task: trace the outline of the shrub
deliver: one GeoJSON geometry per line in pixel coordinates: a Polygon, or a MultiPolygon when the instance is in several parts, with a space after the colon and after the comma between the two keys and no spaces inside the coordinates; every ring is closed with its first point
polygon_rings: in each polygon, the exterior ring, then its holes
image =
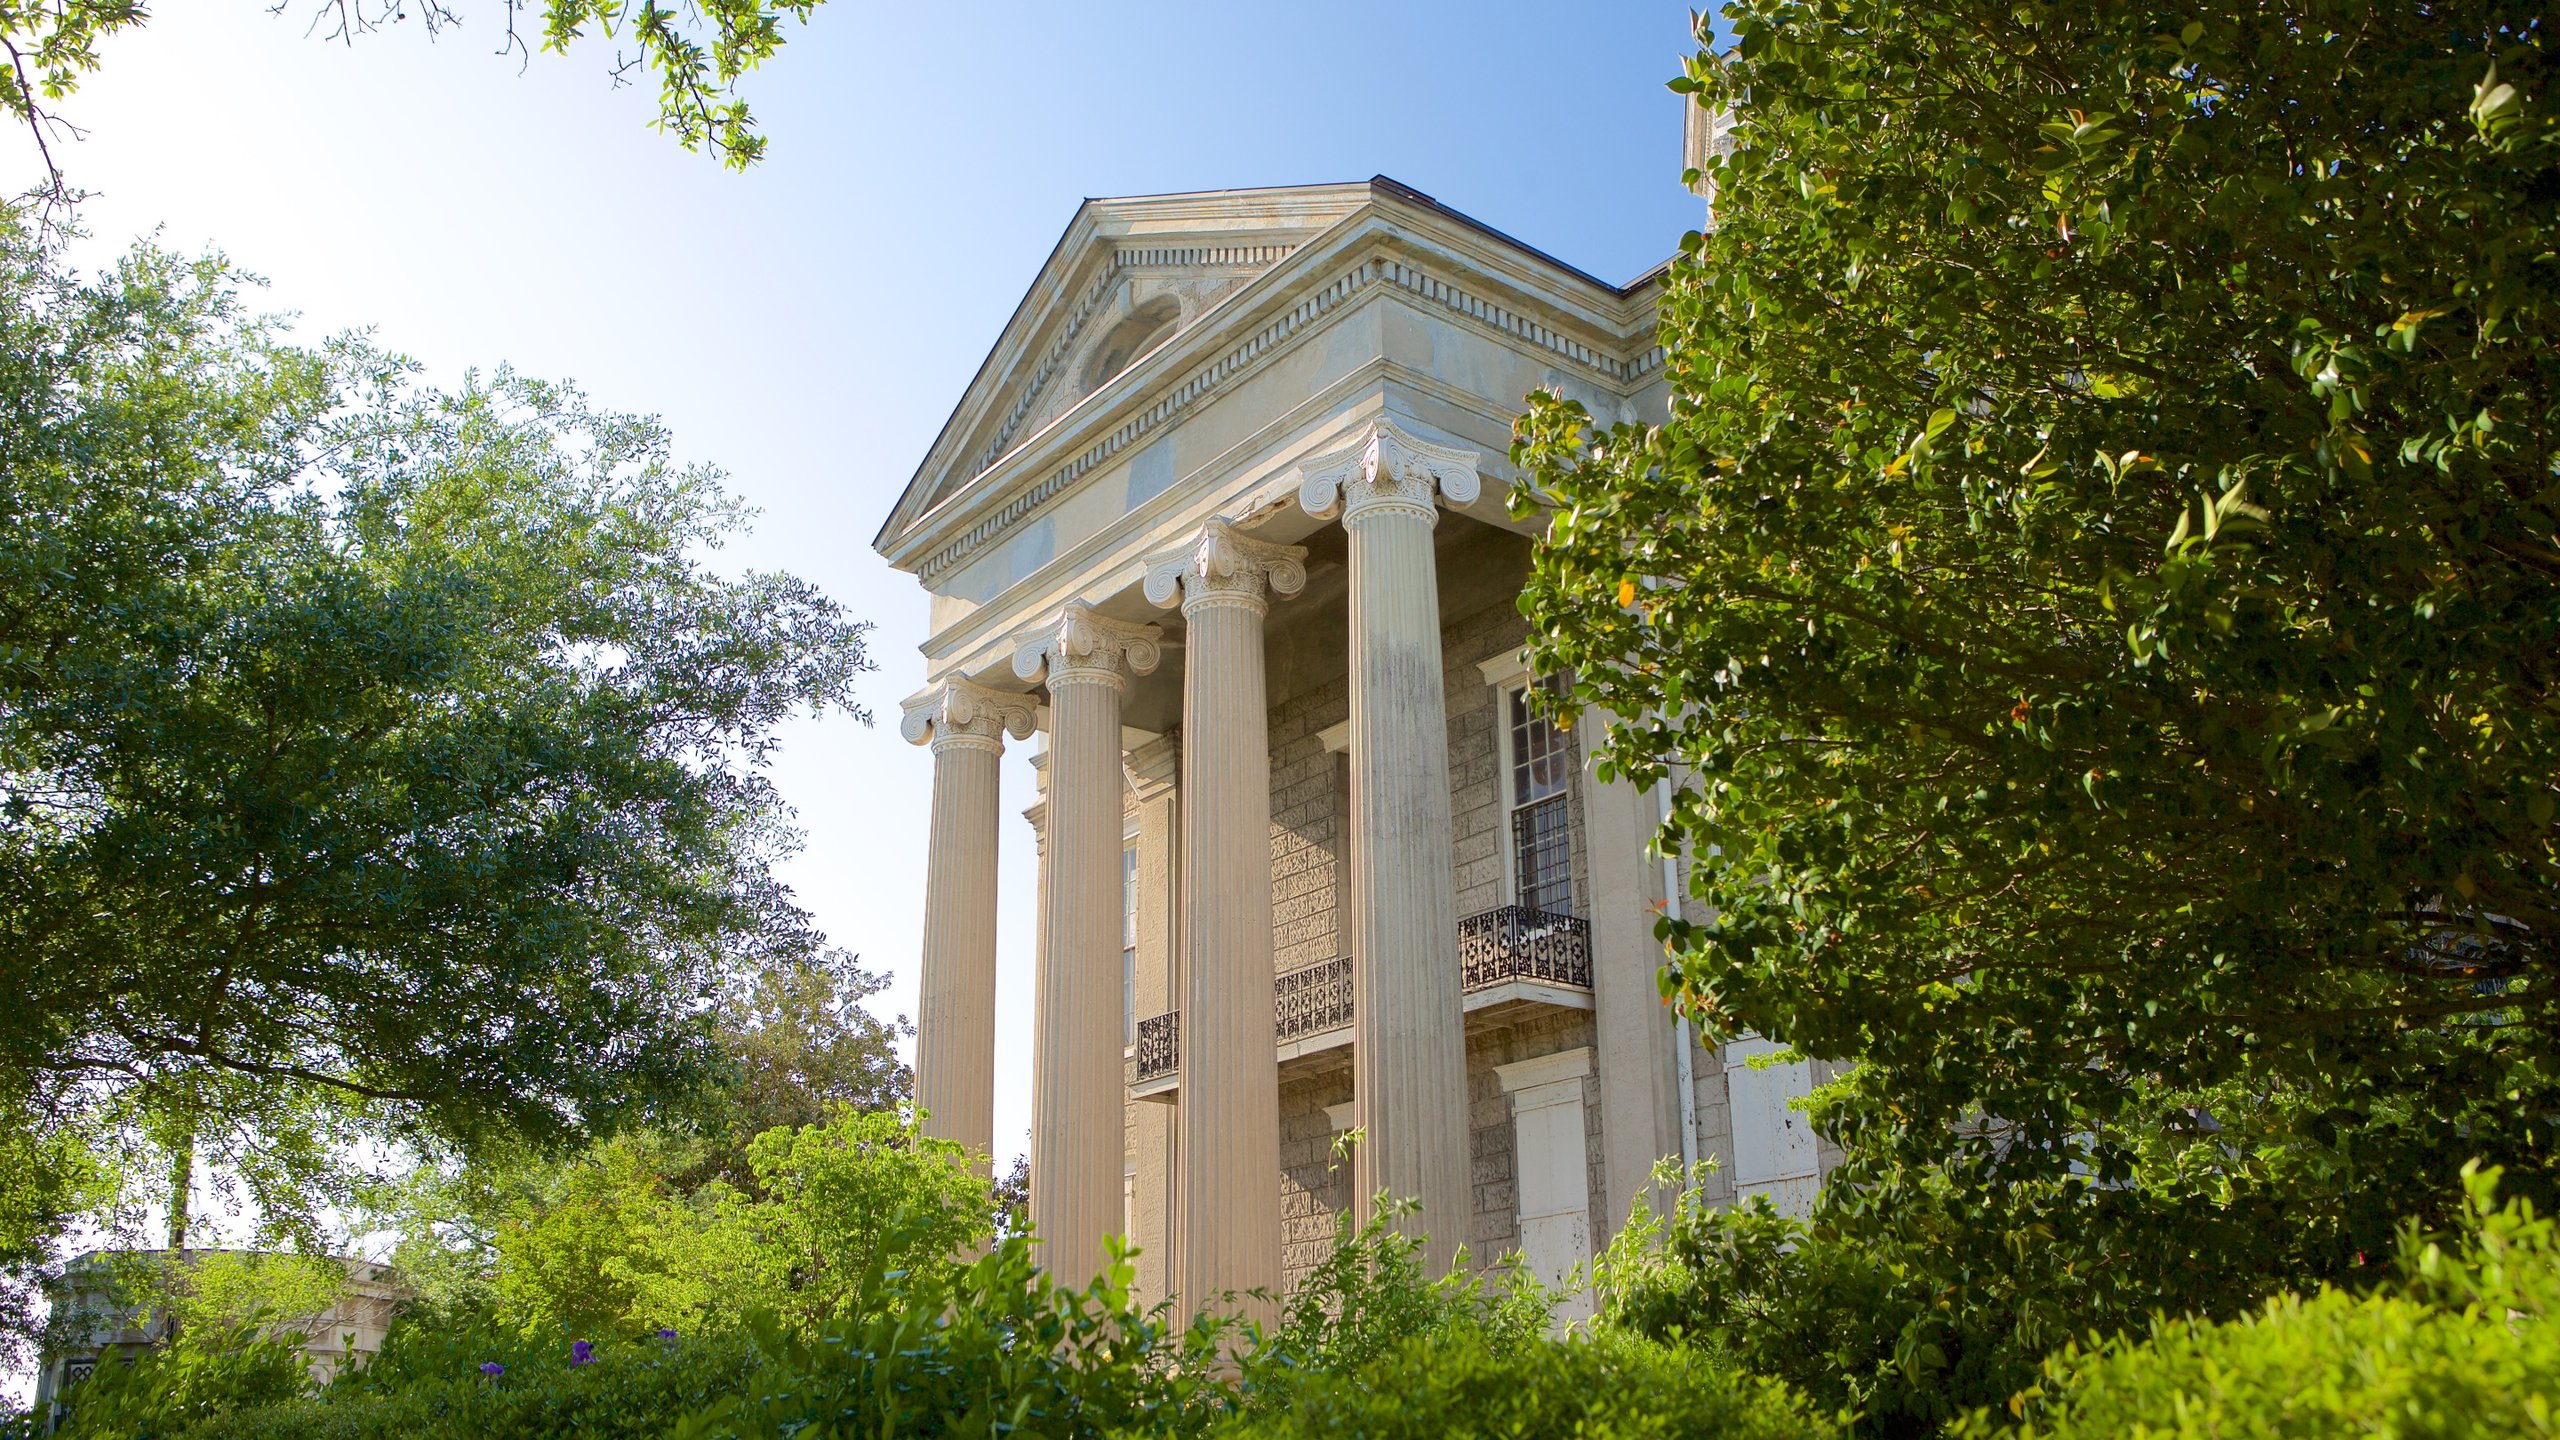
{"type": "Polygon", "coordinates": [[[1255,1348],[1245,1367],[1249,1402],[1283,1404],[1295,1376],[1305,1372],[1338,1373],[1352,1371],[1411,1340],[1452,1327],[1474,1328],[1497,1354],[1526,1345],[1541,1336],[1551,1315],[1548,1298],[1527,1271],[1513,1267],[1492,1285],[1462,1264],[1436,1282],[1424,1276],[1420,1238],[1396,1229],[1396,1222],[1413,1204],[1381,1195],[1372,1207],[1372,1220],[1355,1229],[1348,1213],[1337,1218],[1333,1248],[1290,1295],[1280,1327],[1255,1348]]]}
{"type": "Polygon", "coordinates": [[[188,1440],[524,1440],[573,1435],[593,1440],[636,1440],[663,1435],[673,1419],[740,1389],[753,1358],[750,1346],[737,1335],[594,1342],[582,1363],[568,1340],[532,1339],[511,1331],[455,1329],[395,1331],[384,1352],[363,1370],[343,1375],[314,1395],[233,1410],[163,1434],[188,1440]]]}
{"type": "MultiPolygon", "coordinates": [[[[2560,1248],[2551,1223],[2522,1201],[2494,1207],[2495,1172],[2468,1171],[2474,1229],[2451,1247],[2405,1234],[2394,1289],[2361,1297],[2326,1287],[2307,1297],[2285,1296],[2232,1321],[2163,1320],[2146,1339],[2120,1338],[2069,1349],[2046,1364],[2045,1382],[2014,1399],[2009,1410],[2022,1419],[2011,1440],[2076,1440],[2124,1436],[2160,1440],[2359,1436],[2417,1439],[2560,1435],[2560,1334],[2550,1323],[2560,1308],[2560,1248]]],[[[1956,1427],[1962,1436],[2002,1434],[2008,1418],[1986,1408],[1956,1427]]]]}
{"type": "Polygon", "coordinates": [[[1034,1266],[1028,1240],[1015,1236],[969,1266],[876,1276],[853,1311],[807,1338],[770,1321],[753,1326],[756,1363],[742,1392],[708,1405],[666,1432],[674,1440],[750,1440],[818,1434],[930,1437],[1021,1433],[1056,1440],[1094,1440],[1110,1436],[1190,1436],[1235,1407],[1236,1391],[1216,1359],[1232,1338],[1226,1327],[1203,1319],[1179,1330],[1167,1323],[1165,1307],[1141,1312],[1127,1290],[1134,1272],[1123,1254],[1087,1289],[1064,1288],[1034,1266]]]}
{"type": "Polygon", "coordinates": [[[157,1440],[200,1433],[198,1428],[239,1410],[284,1400],[307,1391],[309,1376],[299,1334],[263,1335],[250,1324],[200,1323],[182,1332],[179,1340],[126,1364],[105,1362],[66,1395],[72,1412],[57,1434],[68,1440],[157,1440]]]}
{"type": "Polygon", "coordinates": [[[1481,1326],[1454,1323],[1403,1341],[1358,1368],[1300,1375],[1287,1406],[1257,1407],[1212,1429],[1214,1440],[1438,1440],[1448,1437],[1574,1437],[1597,1440],[1811,1440],[1837,1431],[1781,1382],[1740,1375],[1706,1355],[1611,1331],[1561,1340],[1534,1338],[1509,1345],[1481,1326]]]}
{"type": "MultiPolygon", "coordinates": [[[[1991,1312],[1947,1305],[1949,1261],[1960,1258],[1960,1236],[1946,1236],[1934,1250],[1848,1234],[1781,1216],[1760,1198],[1728,1209],[1711,1209],[1691,1199],[1664,1225],[1640,1210],[1602,1259],[1598,1282],[1604,1321],[1661,1342],[1702,1344],[1744,1371],[1784,1379],[1830,1411],[1855,1414],[1860,1434],[1927,1436],[1971,1406],[1997,1402],[2031,1381],[2046,1350],[2033,1345],[2033,1328],[2049,1328],[2054,1345],[2067,1339],[2067,1326],[2028,1327],[2015,1312],[1991,1312]]],[[[1902,1216],[1903,1234],[1938,1231],[1927,1215],[1902,1216]]],[[[2024,1271],[2028,1257],[2002,1257],[2024,1271]]]]}

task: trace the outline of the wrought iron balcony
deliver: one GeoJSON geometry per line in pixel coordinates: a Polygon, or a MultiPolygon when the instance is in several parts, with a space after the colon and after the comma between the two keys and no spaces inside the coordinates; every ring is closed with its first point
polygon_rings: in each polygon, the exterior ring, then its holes
{"type": "Polygon", "coordinates": [[[1571,915],[1507,905],[1466,919],[1460,923],[1459,950],[1463,990],[1472,992],[1512,982],[1528,982],[1588,991],[1592,984],[1589,921],[1571,915]]]}
{"type": "Polygon", "coordinates": [[[1180,1014],[1178,1010],[1142,1019],[1138,1022],[1135,1049],[1135,1078],[1141,1084],[1173,1073],[1179,1067],[1180,1014]]]}
{"type": "MultiPolygon", "coordinates": [[[[1467,918],[1459,927],[1459,956],[1462,990],[1470,996],[1521,983],[1589,992],[1591,985],[1589,922],[1573,915],[1506,906],[1467,918]]],[[[1275,1039],[1283,1045],[1349,1028],[1353,1021],[1356,989],[1352,959],[1342,956],[1277,976],[1275,987],[1275,1039]]],[[[1180,1066],[1180,1013],[1177,1009],[1138,1021],[1132,1082],[1143,1087],[1175,1076],[1180,1066]]],[[[1504,996],[1487,996],[1468,1005],[1505,1002],[1504,996]]]]}
{"type": "Polygon", "coordinates": [[[1353,1017],[1354,980],[1351,960],[1348,956],[1324,961],[1279,976],[1276,981],[1275,1026],[1277,1040],[1286,1042],[1349,1026],[1353,1017]]]}

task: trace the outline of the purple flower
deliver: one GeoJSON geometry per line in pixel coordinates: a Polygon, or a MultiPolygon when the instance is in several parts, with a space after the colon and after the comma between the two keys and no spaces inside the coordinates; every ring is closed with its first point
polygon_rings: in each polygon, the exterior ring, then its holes
{"type": "Polygon", "coordinates": [[[677,1337],[677,1332],[671,1328],[659,1328],[656,1333],[659,1340],[673,1342],[677,1337]]]}
{"type": "Polygon", "coordinates": [[[571,1365],[583,1365],[592,1363],[594,1359],[592,1342],[585,1340],[573,1341],[571,1365]]]}
{"type": "Polygon", "coordinates": [[[498,1362],[489,1361],[484,1363],[478,1368],[484,1375],[494,1379],[504,1374],[506,1368],[498,1362]]]}

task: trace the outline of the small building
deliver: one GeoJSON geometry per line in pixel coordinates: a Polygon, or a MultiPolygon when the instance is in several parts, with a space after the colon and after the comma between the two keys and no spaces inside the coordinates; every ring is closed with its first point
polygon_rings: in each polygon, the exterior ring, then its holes
{"type": "MultiPolygon", "coordinates": [[[[181,1265],[191,1269],[211,1261],[259,1262],[294,1258],[269,1252],[191,1248],[184,1250],[116,1250],[91,1252],[76,1258],[48,1288],[51,1311],[44,1354],[36,1382],[33,1414],[44,1417],[48,1430],[67,1414],[68,1392],[103,1363],[130,1363],[172,1334],[176,1321],[164,1311],[129,1297],[136,1272],[181,1265]]],[[[317,1313],[273,1320],[269,1333],[299,1335],[314,1384],[326,1384],[352,1355],[358,1365],[379,1351],[402,1294],[392,1267],[355,1259],[339,1259],[347,1278],[335,1302],[317,1313]]]]}
{"type": "Polygon", "coordinates": [[[1655,331],[1660,270],[1621,285],[1598,279],[1382,176],[1362,183],[1089,200],[1076,214],[874,542],[928,592],[927,688],[904,702],[904,733],[934,756],[916,1076],[932,1133],[992,1150],[998,765],[1006,741],[1037,737],[1039,928],[1031,1214],[1056,1269],[1090,1271],[1108,1233],[1134,1239],[1148,1298],[1287,1290],[1324,1256],[1338,1216],[1382,1189],[1416,1199],[1435,1268],[1463,1244],[1479,1265],[1516,1250],[1550,1281],[1587,1263],[1649,1187],[1658,1159],[1715,1159],[1709,1203],[1760,1193],[1801,1214],[1834,1159],[1790,1105],[1819,1078],[1804,1064],[1750,1066],[1765,1043],[1702,1046],[1660,1001],[1655,920],[1678,893],[1651,845],[1665,796],[1596,778],[1585,743],[1606,717],[1560,727],[1536,707],[1518,601],[1546,516],[1508,513],[1510,427],[1535,389],[1578,399],[1600,423],[1663,420],[1669,403],[1655,331]],[[1335,1137],[1356,1127],[1350,1166],[1334,1163],[1335,1137]]]}

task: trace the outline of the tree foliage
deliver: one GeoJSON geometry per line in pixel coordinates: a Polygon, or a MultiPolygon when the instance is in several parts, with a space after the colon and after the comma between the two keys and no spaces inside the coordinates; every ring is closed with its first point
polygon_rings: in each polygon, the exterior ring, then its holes
{"type": "Polygon", "coordinates": [[[2458,1437],[2550,1434],[2560,1423],[2552,1401],[2560,1383],[2560,1234],[2527,1202],[2496,1203],[2498,1173],[2466,1170],[2470,1214],[2445,1238],[2403,1233],[2390,1285],[2364,1296],[2325,1287],[2310,1295],[2285,1295],[2228,1322],[2164,1319],[2150,1334],[2073,1347],[2049,1362],[2039,1383],[2005,1412],[1976,1411],[1953,1431],[1964,1436],[2014,1435],[2019,1440],[2135,1435],[2171,1440],[2237,1437],[2458,1437]]]}
{"type": "MultiPolygon", "coordinates": [[[[659,94],[655,128],[672,135],[688,150],[707,149],[732,168],[743,169],[762,157],[766,143],[737,87],[744,76],[782,48],[785,19],[806,23],[821,0],[686,0],[676,5],[636,0],[502,0],[498,53],[530,59],[533,48],[560,53],[593,36],[616,44],[611,76],[616,87],[630,82],[635,73],[655,79],[659,94]]],[[[150,20],[145,0],[0,0],[0,112],[27,125],[57,185],[62,179],[52,143],[72,129],[55,107],[101,66],[100,43],[150,20]]],[[[447,0],[316,0],[306,9],[311,33],[342,42],[412,19],[434,38],[462,24],[462,13],[447,0]]],[[[294,0],[275,0],[270,12],[279,16],[300,8],[294,0]]]]}
{"type": "Polygon", "coordinates": [[[333,1146],[361,1135],[433,1146],[573,1138],[687,1104],[725,1074],[716,1014],[752,972],[822,964],[823,943],[770,868],[795,839],[765,773],[777,724],[803,707],[851,706],[864,632],[810,585],[781,574],[715,572],[706,555],[747,518],[709,469],[676,464],[664,428],[504,370],[443,392],[359,339],[304,349],[248,310],[226,265],[139,249],[111,272],[85,279],[14,219],[0,231],[0,952],[9,956],[14,1002],[0,1018],[0,1107],[32,1133],[69,1137],[109,1161],[196,1146],[286,1225],[329,1203],[333,1146]]]}
{"type": "Polygon", "coordinates": [[[2489,1156],[2529,1191],[2549,1186],[2560,970],[2560,387],[2553,341],[2560,147],[2550,108],[2547,16],[2531,4],[2292,0],[2275,6],[1736,0],[1728,53],[1702,53],[1676,88],[1738,113],[1737,147],[1713,165],[1716,223],[1671,271],[1662,301],[1669,423],[1600,430],[1577,405],[1549,397],[1521,425],[1522,501],[1555,508],[1527,595],[1540,660],[1617,718],[1605,763],[1628,777],[1681,779],[1674,824],[1700,905],[1666,927],[1678,993],[1715,1035],[1755,1030],[1856,1069],[1821,1098],[1817,1122],[1848,1151],[1811,1231],[1902,1277],[1919,1307],[1883,1348],[1914,1368],[1923,1422],[2021,1378],[2016,1366],[2091,1323],[2125,1323],[2157,1305],[2225,1312],[2286,1283],[2356,1273],[2410,1208],[2442,1216],[2465,1157],[2489,1156]],[[1956,1354],[1953,1316],[2006,1358],[1956,1354]]]}

